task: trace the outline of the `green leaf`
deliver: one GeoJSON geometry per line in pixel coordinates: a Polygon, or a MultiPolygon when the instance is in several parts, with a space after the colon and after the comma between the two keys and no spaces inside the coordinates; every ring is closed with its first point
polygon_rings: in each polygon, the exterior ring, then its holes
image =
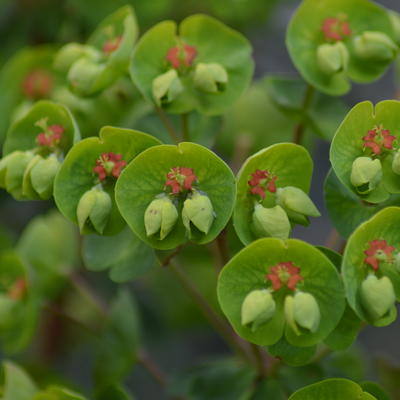
{"type": "MultiPolygon", "coordinates": [[[[376,326],[384,326],[390,324],[396,317],[396,313],[394,308],[386,315],[379,319],[372,319],[363,305],[361,300],[360,293],[361,284],[373,270],[369,265],[365,263],[366,254],[363,252],[370,246],[370,242],[374,240],[385,240],[388,245],[397,246],[400,240],[400,233],[397,226],[400,222],[400,208],[396,207],[387,207],[359,226],[349,238],[343,257],[342,271],[348,302],[360,319],[376,326]]],[[[389,278],[393,286],[398,301],[400,298],[400,275],[393,262],[379,262],[377,272],[379,277],[384,276],[389,278]]]]}
{"type": "Polygon", "coordinates": [[[268,347],[268,352],[272,355],[282,360],[287,364],[291,366],[301,366],[310,363],[314,356],[316,351],[316,346],[302,347],[297,347],[290,344],[287,341],[283,336],[278,342],[273,345],[268,347]]]}
{"type": "Polygon", "coordinates": [[[391,61],[364,60],[357,57],[354,51],[352,42],[355,36],[367,31],[378,31],[384,33],[394,41],[395,38],[390,19],[385,9],[367,0],[304,0],[292,18],[287,31],[286,43],[293,62],[305,80],[322,92],[332,95],[342,95],[348,92],[351,87],[349,79],[359,82],[369,82],[378,78],[384,73],[391,61]],[[348,69],[336,73],[326,74],[319,68],[317,60],[317,50],[319,46],[327,42],[321,30],[323,22],[328,18],[345,17],[352,32],[349,37],[344,37],[343,42],[347,48],[350,57],[348,69]]]}
{"type": "Polygon", "coordinates": [[[202,113],[209,115],[221,114],[234,103],[250,82],[253,70],[253,62],[251,58],[251,46],[245,37],[211,17],[197,13],[183,20],[179,27],[179,37],[175,22],[165,21],[158,24],[145,33],[139,41],[135,49],[131,66],[131,76],[135,84],[147,99],[154,103],[156,102],[152,93],[153,82],[159,76],[166,72],[172,67],[166,58],[168,51],[178,45],[180,41],[197,49],[192,65],[187,68],[192,71],[199,63],[218,63],[226,70],[228,77],[224,90],[217,93],[210,93],[197,89],[191,73],[179,73],[184,90],[169,103],[163,106],[170,113],[184,113],[195,109],[202,113]]]}
{"type": "Polygon", "coordinates": [[[289,397],[289,400],[315,400],[319,399],[330,400],[340,400],[344,399],[349,400],[371,400],[376,398],[363,391],[359,385],[349,380],[337,378],[333,378],[322,381],[303,388],[297,391],[289,397]]]}
{"type": "MultiPolygon", "coordinates": [[[[290,143],[279,143],[262,150],[252,156],[246,160],[238,174],[237,181],[237,195],[233,219],[235,229],[239,237],[244,244],[248,244],[258,238],[252,228],[252,217],[254,209],[254,202],[259,198],[250,192],[248,182],[252,175],[257,169],[268,170],[272,175],[277,176],[276,184],[279,189],[288,186],[295,186],[307,193],[309,189],[311,181],[313,164],[310,156],[307,151],[301,146],[290,143]]],[[[267,192],[266,197],[261,204],[265,207],[273,207],[275,204],[275,195],[271,193],[267,192]]]]}
{"type": "MultiPolygon", "coordinates": [[[[64,216],[77,224],[77,207],[83,194],[97,185],[96,176],[93,171],[97,160],[101,154],[111,152],[122,155],[122,160],[128,163],[141,152],[149,147],[159,144],[158,140],[151,136],[138,131],[127,129],[117,128],[106,126],[101,129],[99,138],[92,137],[83,140],[74,146],[68,154],[63,163],[56,177],[54,185],[54,196],[57,206],[64,216]]],[[[124,222],[116,206],[114,196],[114,187],[115,183],[106,181],[102,188],[109,194],[113,202],[111,213],[107,224],[103,232],[106,235],[112,235],[117,233],[122,230],[124,226],[124,222]]],[[[94,229],[87,224],[86,225],[83,233],[93,233],[94,229]]]]}
{"type": "Polygon", "coordinates": [[[86,398],[81,395],[70,390],[59,386],[49,386],[46,390],[35,395],[32,400],[86,400],[86,398]]]}
{"type": "Polygon", "coordinates": [[[343,287],[338,274],[334,266],[321,252],[305,242],[293,239],[285,241],[272,238],[266,238],[257,240],[238,253],[223,269],[219,277],[218,286],[218,297],[220,306],[237,333],[247,340],[260,345],[271,345],[277,343],[284,333],[287,341],[292,345],[300,347],[310,347],[324,339],[336,326],[342,316],[345,307],[343,287]],[[300,275],[304,278],[299,286],[301,291],[312,294],[315,298],[319,306],[321,317],[321,322],[315,333],[305,332],[297,335],[286,322],[283,308],[285,298],[291,291],[285,287],[273,293],[276,304],[276,311],[272,319],[262,325],[254,332],[249,328],[241,324],[241,307],[244,299],[251,290],[266,288],[269,281],[266,277],[272,266],[290,261],[300,269],[300,275]]]}
{"type": "Polygon", "coordinates": [[[374,382],[369,381],[365,381],[360,383],[361,388],[372,395],[378,400],[390,400],[389,396],[384,390],[381,386],[374,382]]]}
{"type": "MultiPolygon", "coordinates": [[[[194,187],[208,196],[211,202],[216,215],[209,231],[206,235],[193,227],[191,240],[196,243],[203,244],[212,241],[226,225],[231,215],[234,203],[235,189],[235,182],[233,174],[229,167],[211,151],[197,144],[184,142],[177,146],[167,145],[156,146],[147,150],[134,159],[122,173],[116,185],[116,200],[121,213],[134,233],[142,240],[153,247],[160,249],[171,249],[184,243],[188,240],[186,230],[181,220],[177,222],[171,232],[162,241],[155,236],[147,237],[145,229],[144,218],[145,211],[154,198],[165,190],[166,176],[172,168],[179,167],[192,168],[198,183],[194,183],[194,187]]],[[[178,212],[181,213],[184,198],[178,197],[177,202],[178,212]]]]}
{"type": "Polygon", "coordinates": [[[4,384],[3,384],[2,400],[31,400],[38,390],[35,384],[31,379],[26,373],[25,371],[12,362],[7,361],[3,363],[4,384]]]}
{"type": "Polygon", "coordinates": [[[92,271],[99,271],[109,269],[110,278],[114,281],[119,283],[132,280],[146,273],[156,265],[156,258],[153,249],[144,243],[133,234],[129,228],[126,228],[115,236],[109,237],[104,237],[96,235],[89,235],[83,238],[83,254],[85,266],[92,271]]]}
{"type": "Polygon", "coordinates": [[[116,400],[133,400],[133,397],[121,387],[117,385],[113,385],[99,391],[95,396],[95,400],[111,400],[109,399],[116,400]]]}

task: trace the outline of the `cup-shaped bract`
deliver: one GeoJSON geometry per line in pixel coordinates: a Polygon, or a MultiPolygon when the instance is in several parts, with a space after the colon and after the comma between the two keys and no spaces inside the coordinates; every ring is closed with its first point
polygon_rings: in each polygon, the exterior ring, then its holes
{"type": "Polygon", "coordinates": [[[94,32],[90,37],[85,45],[81,45],[76,43],[68,44],[60,49],[55,59],[55,67],[61,71],[67,73],[67,77],[71,90],[79,96],[90,96],[98,93],[110,86],[119,78],[123,76],[128,70],[129,62],[136,38],[138,34],[138,29],[134,10],[129,6],[124,6],[117,10],[102,21],[94,32]]]}
{"type": "Polygon", "coordinates": [[[330,152],[330,159],[335,174],[344,185],[363,200],[370,203],[379,203],[388,199],[391,194],[400,193],[400,176],[394,172],[393,167],[400,133],[399,129],[400,117],[400,101],[387,100],[378,103],[375,107],[368,101],[362,102],[353,107],[337,130],[332,142],[330,152]],[[376,160],[380,160],[381,168],[368,160],[369,158],[378,165],[376,160]]]}
{"type": "Polygon", "coordinates": [[[235,179],[231,170],[221,159],[208,149],[198,144],[184,142],[177,145],[164,145],[156,146],[145,151],[133,160],[130,164],[122,173],[116,185],[116,200],[122,215],[135,234],[145,242],[155,248],[164,249],[172,249],[190,240],[199,244],[207,243],[213,240],[227,224],[232,213],[236,191],[235,179]],[[180,217],[170,232],[162,240],[158,233],[147,235],[145,221],[145,214],[148,207],[158,196],[163,194],[168,195],[176,206],[180,217]],[[206,213],[206,221],[199,221],[195,214],[199,200],[204,206],[197,211],[201,214],[206,213]],[[198,200],[194,203],[186,204],[185,216],[183,212],[185,201],[191,200],[195,192],[198,200]],[[211,205],[214,213],[209,213],[211,205]],[[189,238],[188,226],[191,230],[189,238]]]}
{"type": "Polygon", "coordinates": [[[332,95],[343,95],[351,89],[351,80],[357,82],[370,82],[380,77],[394,59],[398,51],[396,43],[396,35],[388,11],[369,0],[303,0],[293,17],[288,28],[286,42],[291,58],[299,71],[307,82],[322,92],[332,95]]]}
{"type": "Polygon", "coordinates": [[[7,134],[3,149],[3,158],[0,162],[0,185],[12,194],[16,199],[48,199],[52,194],[53,180],[61,162],[69,150],[80,137],[79,130],[73,116],[65,106],[45,100],[41,100],[33,105],[25,115],[12,124],[7,134]]]}
{"type": "MultiPolygon", "coordinates": [[[[247,159],[238,174],[237,181],[237,195],[233,219],[235,229],[241,241],[246,245],[260,237],[267,236],[265,230],[261,229],[258,223],[254,218],[257,211],[257,203],[268,209],[277,206],[277,191],[286,187],[293,187],[307,194],[310,186],[313,166],[312,160],[306,149],[301,146],[290,143],[280,143],[265,148],[247,159]]],[[[308,225],[308,220],[306,216],[281,210],[288,214],[289,222],[308,225]],[[296,222],[290,217],[298,217],[296,222]]],[[[271,231],[270,236],[286,235],[287,229],[287,220],[281,219],[282,229],[271,231]]]]}
{"type": "Polygon", "coordinates": [[[274,238],[264,238],[253,242],[233,257],[223,269],[219,277],[218,286],[218,297],[221,308],[235,330],[240,336],[253,343],[260,345],[271,345],[278,342],[283,335],[291,345],[299,347],[312,346],[322,341],[332,332],[339,322],[343,314],[345,306],[345,299],[343,286],[336,268],[324,254],[314,247],[300,240],[290,239],[285,241],[274,238]],[[272,317],[254,330],[242,324],[241,315],[241,307],[246,297],[253,290],[269,289],[276,305],[276,309],[272,317]],[[300,296],[296,305],[296,317],[301,323],[294,330],[285,313],[285,300],[292,296],[300,296]],[[313,310],[313,320],[307,320],[303,314],[305,307],[313,310]]]}
{"type": "Polygon", "coordinates": [[[107,235],[115,234],[123,228],[124,222],[116,206],[114,196],[114,186],[122,170],[133,158],[146,149],[160,143],[157,139],[147,134],[134,130],[110,127],[103,127],[100,132],[99,138],[93,137],[85,139],[75,145],[67,155],[56,177],[54,185],[54,197],[57,205],[62,214],[73,222],[78,223],[77,209],[81,198],[87,192],[99,185],[101,189],[108,193],[112,201],[112,205],[108,221],[101,233],[89,224],[81,227],[82,233],[100,233],[107,235]]]}
{"type": "Polygon", "coordinates": [[[376,214],[357,228],[349,238],[343,257],[342,271],[348,302],[360,319],[376,326],[384,326],[390,324],[396,317],[397,313],[394,304],[395,298],[400,301],[400,274],[397,268],[396,257],[400,250],[400,232],[398,228],[400,221],[400,207],[387,207],[376,214]]]}
{"type": "Polygon", "coordinates": [[[174,21],[165,21],[158,24],[145,33],[136,46],[131,65],[131,76],[135,84],[147,99],[171,113],[185,113],[194,109],[204,114],[213,115],[221,114],[234,103],[250,83],[253,71],[253,62],[251,58],[251,45],[245,37],[213,18],[202,14],[187,17],[178,27],[174,21]],[[172,74],[170,70],[175,70],[178,74],[172,74]],[[160,90],[160,81],[163,85],[163,90],[160,90]]]}

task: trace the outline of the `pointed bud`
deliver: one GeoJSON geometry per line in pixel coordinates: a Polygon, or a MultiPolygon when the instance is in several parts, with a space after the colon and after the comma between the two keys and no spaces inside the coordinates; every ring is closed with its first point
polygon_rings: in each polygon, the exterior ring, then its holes
{"type": "Polygon", "coordinates": [[[361,58],[364,59],[380,61],[389,61],[393,59],[398,51],[398,47],[394,41],[390,37],[384,33],[375,31],[365,31],[360,35],[356,36],[353,41],[354,50],[356,55],[361,58]]]}
{"type": "Polygon", "coordinates": [[[54,68],[62,72],[67,72],[70,68],[74,62],[83,57],[85,57],[93,61],[96,61],[100,59],[101,55],[94,47],[77,43],[69,43],[60,49],[55,56],[54,63],[54,68]]]}
{"type": "Polygon", "coordinates": [[[392,282],[388,277],[384,276],[378,279],[375,275],[371,274],[362,282],[360,290],[362,304],[369,315],[374,320],[378,320],[384,316],[393,308],[396,298],[392,282]]]}
{"type": "Polygon", "coordinates": [[[301,334],[299,327],[306,329],[313,333],[314,333],[318,330],[320,323],[320,310],[317,302],[313,295],[299,291],[293,296],[287,296],[285,299],[284,309],[287,322],[298,336],[301,334]]]}
{"type": "Polygon", "coordinates": [[[157,105],[160,106],[163,104],[168,104],[172,102],[183,90],[183,86],[179,77],[175,69],[172,69],[158,76],[153,80],[152,87],[152,92],[157,105]]]}
{"type": "Polygon", "coordinates": [[[288,186],[286,187],[277,189],[277,204],[281,206],[288,214],[290,219],[294,212],[303,216],[308,216],[317,217],[321,215],[318,210],[312,201],[307,194],[297,187],[288,186]]]}
{"type": "Polygon", "coordinates": [[[274,300],[269,290],[265,289],[259,290],[254,290],[247,295],[244,300],[242,304],[241,311],[241,321],[242,325],[250,325],[253,332],[261,325],[267,322],[272,318],[274,313],[276,309],[276,305],[274,300]]]}
{"type": "Polygon", "coordinates": [[[191,223],[198,229],[203,233],[208,234],[210,228],[213,222],[215,215],[212,204],[208,196],[199,192],[194,190],[192,195],[190,195],[184,202],[182,212],[182,221],[190,236],[191,234],[191,223]]]}
{"type": "Polygon", "coordinates": [[[366,194],[378,186],[381,180],[382,176],[382,168],[380,160],[378,159],[373,160],[369,157],[359,157],[354,160],[352,167],[350,179],[353,186],[355,186],[358,193],[362,194],[366,194]]]}
{"type": "Polygon", "coordinates": [[[193,82],[194,80],[194,86],[198,89],[208,93],[217,93],[223,91],[225,87],[228,82],[228,75],[225,68],[221,65],[217,63],[200,63],[196,65],[194,73],[193,82]]]}
{"type": "Polygon", "coordinates": [[[85,94],[90,93],[93,89],[97,82],[98,77],[102,74],[105,68],[105,64],[98,64],[91,60],[85,58],[81,58],[74,63],[69,70],[68,75],[68,80],[70,84],[72,91],[85,94]]]}
{"type": "Polygon", "coordinates": [[[397,150],[394,155],[392,163],[392,168],[393,172],[400,175],[400,150],[397,150]]]}
{"type": "Polygon", "coordinates": [[[55,177],[61,165],[61,164],[55,155],[51,155],[44,159],[43,158],[34,164],[30,172],[30,176],[32,188],[37,192],[41,199],[48,199],[52,196],[53,190],[53,185],[55,177]]]}
{"type": "Polygon", "coordinates": [[[90,223],[99,234],[102,234],[107,223],[112,209],[112,201],[109,194],[101,189],[95,187],[84,193],[80,199],[77,208],[77,216],[80,232],[84,233],[86,224],[90,223]]]}
{"type": "Polygon", "coordinates": [[[168,196],[163,195],[163,196],[155,199],[150,203],[145,212],[144,217],[144,222],[147,236],[150,236],[160,231],[160,240],[163,240],[171,231],[175,225],[178,219],[178,212],[176,207],[168,196]]]}
{"type": "Polygon", "coordinates": [[[345,45],[340,41],[335,42],[337,43],[332,44],[326,43],[319,46],[317,50],[317,62],[320,69],[323,72],[327,75],[332,75],[346,70],[348,66],[349,60],[349,53],[345,45]]]}
{"type": "Polygon", "coordinates": [[[291,226],[287,215],[283,208],[278,205],[274,207],[270,208],[265,208],[260,204],[256,204],[254,210],[252,217],[254,231],[258,236],[263,237],[275,237],[281,239],[286,239],[289,237],[291,226]]]}

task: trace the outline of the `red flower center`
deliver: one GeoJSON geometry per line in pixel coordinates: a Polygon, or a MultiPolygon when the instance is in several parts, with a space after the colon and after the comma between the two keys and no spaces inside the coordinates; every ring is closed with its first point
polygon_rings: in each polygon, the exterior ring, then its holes
{"type": "Polygon", "coordinates": [[[251,174],[251,179],[247,182],[250,187],[250,191],[252,194],[259,195],[263,200],[266,195],[266,191],[269,191],[271,193],[275,193],[277,189],[276,184],[277,176],[272,175],[268,170],[261,170],[257,169],[256,171],[251,174]]]}
{"type": "Polygon", "coordinates": [[[191,190],[193,184],[197,179],[196,175],[194,175],[193,169],[185,167],[173,167],[167,175],[167,179],[165,185],[165,187],[169,186],[173,194],[177,194],[186,190],[191,190]]]}
{"type": "Polygon", "coordinates": [[[291,290],[295,290],[298,282],[304,279],[300,274],[300,268],[295,266],[292,262],[283,262],[271,268],[270,273],[266,275],[266,278],[271,281],[273,290],[275,291],[278,290],[284,286],[291,290]]]}
{"type": "Polygon", "coordinates": [[[29,72],[25,78],[22,83],[22,90],[24,95],[29,98],[44,98],[48,96],[53,87],[53,76],[47,71],[43,69],[36,69],[29,72]]]}
{"type": "Polygon", "coordinates": [[[25,279],[23,278],[18,278],[9,289],[8,292],[8,297],[14,300],[21,300],[25,295],[27,291],[27,283],[25,279]]]}
{"type": "Polygon", "coordinates": [[[108,54],[113,52],[118,49],[119,46],[122,40],[122,36],[119,36],[112,39],[107,40],[103,45],[103,52],[108,54]]]}
{"type": "Polygon", "coordinates": [[[371,131],[370,129],[366,135],[362,137],[364,149],[369,148],[371,151],[372,155],[378,155],[382,153],[386,149],[393,150],[393,141],[397,138],[393,135],[391,135],[389,129],[384,129],[382,125],[378,127],[374,127],[371,131]]]}
{"type": "Polygon", "coordinates": [[[341,41],[346,37],[352,34],[349,23],[344,20],[346,18],[339,18],[329,17],[324,20],[322,24],[321,28],[326,40],[341,41]]]}
{"type": "Polygon", "coordinates": [[[37,144],[40,146],[53,148],[59,145],[60,142],[64,133],[65,129],[62,125],[56,124],[48,126],[48,119],[49,118],[45,117],[35,123],[35,125],[42,129],[43,131],[37,135],[36,140],[37,144]]]}
{"type": "Polygon", "coordinates": [[[112,177],[117,178],[120,176],[121,170],[125,167],[127,163],[122,159],[122,155],[111,152],[102,153],[96,161],[96,165],[93,169],[93,172],[98,175],[99,181],[104,181],[108,177],[112,177]]]}
{"type": "Polygon", "coordinates": [[[393,262],[393,252],[396,248],[393,246],[389,246],[385,240],[373,240],[369,242],[369,248],[363,252],[367,256],[363,261],[375,270],[375,271],[379,269],[379,261],[389,262],[393,262]]]}
{"type": "Polygon", "coordinates": [[[181,44],[183,45],[178,45],[169,49],[167,53],[166,58],[170,63],[175,70],[181,67],[188,67],[192,66],[194,59],[197,54],[196,48],[187,44],[181,44]]]}

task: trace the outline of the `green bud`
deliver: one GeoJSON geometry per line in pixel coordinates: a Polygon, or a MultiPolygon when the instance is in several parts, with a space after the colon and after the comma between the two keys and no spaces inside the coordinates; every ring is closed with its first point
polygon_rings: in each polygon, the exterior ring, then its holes
{"type": "Polygon", "coordinates": [[[354,51],[357,56],[361,58],[379,61],[389,61],[393,59],[398,51],[398,47],[394,41],[390,37],[384,33],[376,31],[365,31],[360,35],[356,36],[353,41],[354,51]]]}
{"type": "Polygon", "coordinates": [[[297,335],[301,334],[299,327],[306,329],[313,333],[314,333],[318,330],[320,323],[320,310],[317,301],[312,294],[303,292],[296,292],[295,296],[286,296],[284,306],[286,321],[297,335]]]}
{"type": "Polygon", "coordinates": [[[194,80],[194,86],[198,89],[208,93],[217,93],[223,91],[225,87],[228,82],[228,75],[225,68],[221,65],[217,63],[200,63],[196,65],[194,73],[193,82],[194,80]]]}
{"type": "Polygon", "coordinates": [[[179,77],[175,69],[172,69],[158,76],[153,80],[152,87],[152,92],[157,105],[167,104],[172,102],[183,90],[183,86],[179,77]]]}
{"type": "Polygon", "coordinates": [[[330,75],[344,71],[347,69],[349,61],[349,53],[345,45],[340,41],[333,44],[326,43],[319,46],[317,50],[317,62],[319,67],[321,71],[328,75],[330,75]]]}
{"type": "Polygon", "coordinates": [[[163,240],[171,231],[175,225],[178,219],[178,212],[176,207],[168,196],[163,195],[163,196],[155,199],[150,203],[145,212],[144,217],[144,222],[147,236],[150,236],[160,231],[160,240],[163,240]]]}
{"type": "Polygon", "coordinates": [[[274,207],[270,208],[265,208],[260,204],[256,204],[254,210],[252,218],[254,231],[258,236],[265,237],[274,237],[282,239],[286,239],[289,237],[291,226],[287,215],[283,208],[278,205],[274,207]]]}
{"type": "Polygon", "coordinates": [[[38,199],[40,198],[38,194],[32,186],[32,183],[30,174],[33,167],[41,160],[44,158],[40,155],[36,154],[30,161],[27,166],[24,172],[22,187],[22,192],[25,197],[32,199],[38,199]]]}
{"type": "Polygon", "coordinates": [[[103,72],[105,68],[105,64],[98,64],[91,60],[85,58],[81,58],[73,64],[69,70],[68,75],[68,80],[70,83],[70,87],[73,92],[82,93],[90,93],[97,82],[99,77],[103,72]]]}
{"type": "Polygon", "coordinates": [[[307,194],[297,187],[288,186],[283,188],[278,188],[276,194],[277,204],[281,206],[288,214],[290,219],[294,212],[301,215],[299,216],[308,216],[317,217],[321,215],[318,210],[312,201],[307,194]]]}
{"type": "Polygon", "coordinates": [[[194,226],[202,232],[206,234],[208,233],[211,226],[215,217],[215,215],[212,204],[208,196],[204,194],[199,193],[198,191],[194,191],[184,202],[182,212],[182,221],[190,236],[191,234],[191,228],[190,223],[193,223],[194,226]]]}
{"type": "Polygon", "coordinates": [[[392,168],[393,172],[400,175],[400,150],[397,150],[394,155],[392,162],[392,168]]]}
{"type": "Polygon", "coordinates": [[[387,314],[394,306],[396,298],[391,280],[385,276],[379,279],[373,274],[371,274],[362,282],[360,292],[362,304],[369,315],[373,320],[378,320],[387,314]]]}
{"type": "Polygon", "coordinates": [[[89,221],[98,233],[102,234],[107,223],[112,209],[112,201],[110,195],[106,192],[99,188],[95,187],[84,193],[80,199],[77,208],[77,216],[79,228],[81,233],[84,233],[85,226],[89,221]]]}
{"type": "Polygon", "coordinates": [[[53,192],[53,185],[55,177],[61,165],[61,164],[55,155],[49,155],[46,159],[42,159],[35,163],[31,169],[30,174],[31,183],[33,189],[37,192],[41,199],[47,199],[51,197],[53,192]]]}
{"type": "Polygon", "coordinates": [[[250,325],[253,332],[261,325],[269,321],[272,317],[275,312],[276,306],[275,302],[269,290],[265,289],[259,290],[254,290],[247,295],[244,300],[242,304],[241,311],[241,321],[242,325],[250,325]]]}
{"type": "Polygon", "coordinates": [[[353,186],[355,186],[358,193],[363,194],[369,193],[372,190],[379,185],[382,177],[382,168],[380,160],[378,159],[373,160],[369,157],[359,157],[354,160],[352,167],[350,179],[353,186]]]}
{"type": "Polygon", "coordinates": [[[85,57],[93,61],[98,61],[102,55],[94,47],[77,43],[69,43],[61,48],[57,53],[54,60],[54,68],[62,72],[67,72],[70,68],[74,62],[83,57],[85,57]]]}

